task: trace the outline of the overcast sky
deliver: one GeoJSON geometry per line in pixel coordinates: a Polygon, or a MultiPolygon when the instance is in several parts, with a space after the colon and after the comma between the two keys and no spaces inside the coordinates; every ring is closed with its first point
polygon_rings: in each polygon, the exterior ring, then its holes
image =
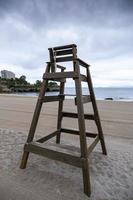
{"type": "Polygon", "coordinates": [[[133,86],[133,0],[56,0],[0,0],[0,70],[5,69],[15,72],[16,76],[26,75],[28,81],[33,82],[38,79],[41,79],[45,68],[45,62],[49,60],[47,47],[54,47],[52,46],[74,43],[78,45],[78,56],[91,64],[91,70],[93,81],[95,86],[133,86]]]}

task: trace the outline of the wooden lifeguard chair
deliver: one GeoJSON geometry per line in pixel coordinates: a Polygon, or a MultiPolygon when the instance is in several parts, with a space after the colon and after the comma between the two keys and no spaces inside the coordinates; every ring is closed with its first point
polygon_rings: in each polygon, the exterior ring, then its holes
{"type": "Polygon", "coordinates": [[[85,62],[77,57],[77,47],[75,44],[50,48],[49,47],[50,61],[51,62],[47,62],[46,70],[43,76],[43,80],[42,85],[37,102],[35,110],[30,128],[29,133],[26,144],[24,146],[24,151],[20,167],[23,170],[26,166],[28,158],[30,152],[37,154],[56,160],[78,167],[82,168],[84,189],[84,193],[90,197],[91,191],[90,181],[89,164],[88,157],[98,142],[100,141],[102,149],[103,154],[107,154],[105,143],[99,115],[98,111],[95,97],[92,83],[89,69],[90,65],[85,62]],[[36,128],[42,106],[42,104],[47,102],[51,102],[54,101],[59,101],[58,111],[57,128],[54,132],[37,140],[38,141],[33,141],[36,128]],[[76,95],[75,100],[75,104],[77,107],[77,113],[67,112],[63,110],[63,104],[65,97],[64,90],[66,78],[71,78],[74,80],[75,84],[76,95]],[[60,139],[62,133],[73,134],[79,136],[80,144],[80,153],[76,154],[72,150],[70,151],[63,150],[62,147],[60,150],[60,139]],[[45,94],[49,80],[58,81],[60,82],[60,90],[58,96],[45,96],[45,94]],[[79,130],[70,129],[62,128],[62,119],[66,117],[69,118],[77,118],[78,122],[79,130]],[[94,120],[98,131],[98,133],[90,133],[86,131],[85,124],[85,120],[94,120]],[[65,67],[60,66],[56,63],[67,62],[72,60],[73,66],[73,71],[65,71],[65,67]],[[83,104],[88,102],[92,103],[94,114],[85,114],[83,104]],[[89,92],[90,95],[82,95],[82,87],[81,82],[84,81],[87,83],[89,92]],[[46,142],[46,141],[56,136],[56,144],[51,146],[46,142]],[[87,137],[94,138],[93,142],[87,147],[87,137]],[[86,72],[86,76],[80,73],[80,68],[81,66],[85,68],[86,72]],[[56,68],[58,68],[62,71],[58,72],[57,73],[56,68]]]}

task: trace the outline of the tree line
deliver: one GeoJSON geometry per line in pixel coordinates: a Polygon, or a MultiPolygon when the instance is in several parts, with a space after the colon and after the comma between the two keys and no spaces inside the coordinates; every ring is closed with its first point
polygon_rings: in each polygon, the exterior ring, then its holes
{"type": "MultiPolygon", "coordinates": [[[[31,84],[26,80],[26,76],[24,75],[23,75],[18,78],[12,79],[14,78],[9,79],[3,78],[0,77],[0,90],[1,94],[3,92],[38,92],[40,89],[42,82],[39,80],[35,80],[37,81],[33,84],[31,84]]],[[[59,90],[59,87],[57,83],[55,82],[49,82],[48,84],[47,91],[54,91],[59,90]]]]}

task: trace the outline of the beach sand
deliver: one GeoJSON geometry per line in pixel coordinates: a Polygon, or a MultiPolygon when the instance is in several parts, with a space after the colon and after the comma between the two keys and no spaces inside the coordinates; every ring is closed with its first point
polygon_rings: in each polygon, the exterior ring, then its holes
{"type": "MultiPolygon", "coordinates": [[[[0,200],[36,200],[34,199],[43,200],[76,200],[85,200],[89,199],[93,200],[133,200],[133,102],[98,101],[98,106],[106,142],[108,153],[105,157],[101,152],[101,148],[99,143],[89,158],[91,179],[92,196],[88,198],[83,192],[82,174],[81,169],[36,155],[30,154],[30,157],[28,161],[27,168],[24,170],[19,169],[19,166],[22,154],[23,144],[25,143],[37,98],[33,97],[20,97],[4,95],[0,95],[0,113],[1,111],[0,120],[0,200]]],[[[47,134],[56,129],[57,111],[57,102],[44,104],[37,129],[36,137],[38,138],[43,135],[47,134]]],[[[69,135],[63,135],[61,142],[78,146],[78,137],[69,137],[69,135]]],[[[63,120],[63,127],[68,127],[77,128],[77,120],[63,120]]],[[[72,100],[66,100],[64,104],[64,110],[76,111],[76,107],[72,104],[72,100]]],[[[86,125],[87,129],[95,132],[96,130],[95,126],[87,121],[86,125]]],[[[93,112],[91,106],[84,105],[85,113],[93,112]]]]}

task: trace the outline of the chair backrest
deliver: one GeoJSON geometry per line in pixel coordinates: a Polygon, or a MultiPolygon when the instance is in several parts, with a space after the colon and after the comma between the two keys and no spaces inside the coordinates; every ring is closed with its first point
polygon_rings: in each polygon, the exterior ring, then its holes
{"type": "Polygon", "coordinates": [[[55,72],[56,70],[57,63],[62,62],[75,61],[73,60],[77,58],[77,46],[74,44],[69,44],[71,45],[59,46],[47,49],[49,50],[49,52],[50,60],[52,68],[52,72],[55,72]]]}

